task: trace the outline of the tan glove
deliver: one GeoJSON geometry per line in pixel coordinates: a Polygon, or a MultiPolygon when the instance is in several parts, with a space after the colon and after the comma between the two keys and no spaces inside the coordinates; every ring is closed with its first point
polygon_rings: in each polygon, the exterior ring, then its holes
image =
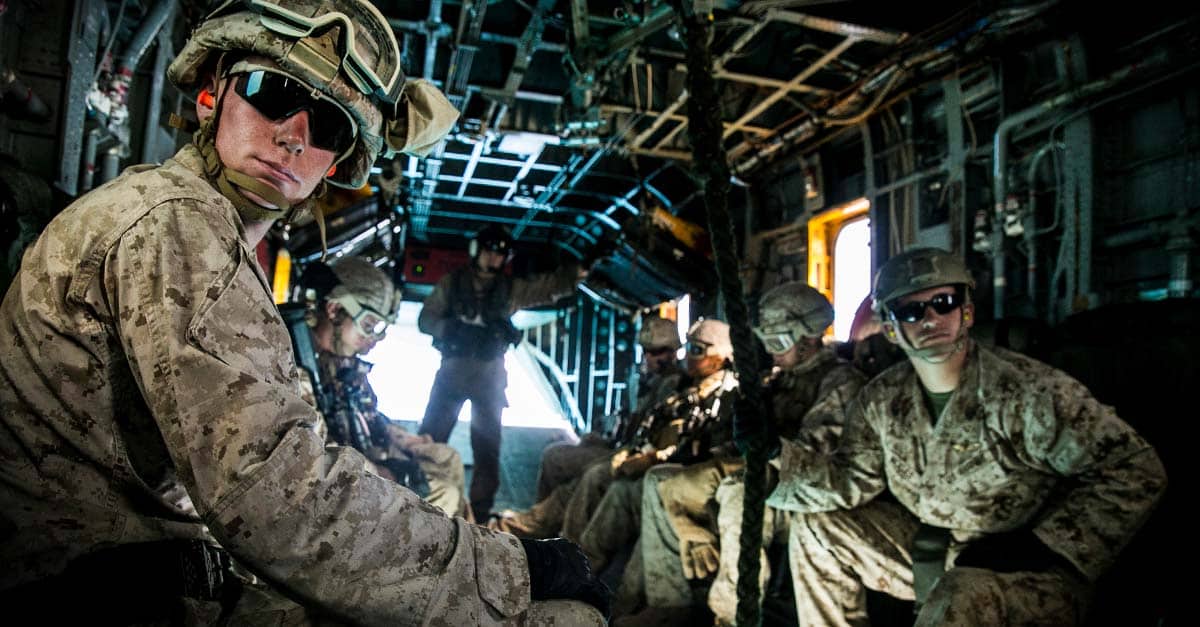
{"type": "Polygon", "coordinates": [[[681,557],[684,575],[688,579],[705,579],[717,573],[720,565],[720,552],[713,542],[682,540],[680,545],[681,557]]]}
{"type": "Polygon", "coordinates": [[[618,468],[630,457],[631,453],[629,449],[619,449],[612,457],[610,461],[610,474],[615,477],[619,476],[617,473],[618,468]]]}
{"type": "Polygon", "coordinates": [[[641,477],[647,470],[656,464],[658,460],[654,453],[642,453],[640,454],[632,455],[621,464],[615,468],[614,477],[620,478],[624,477],[633,478],[641,477]]]}

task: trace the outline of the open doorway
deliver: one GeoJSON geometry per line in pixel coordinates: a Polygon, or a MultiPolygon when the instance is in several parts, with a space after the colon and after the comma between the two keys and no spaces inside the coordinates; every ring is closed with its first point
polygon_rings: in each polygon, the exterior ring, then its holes
{"type": "Polygon", "coordinates": [[[862,301],[869,296],[871,288],[871,256],[870,221],[864,216],[845,223],[837,233],[833,249],[833,301],[835,312],[834,337],[841,342],[849,339],[856,313],[862,301]]]}
{"type": "MultiPolygon", "coordinates": [[[[396,323],[389,328],[387,336],[364,358],[375,365],[368,377],[378,398],[378,409],[392,420],[420,424],[436,373],[440,365],[441,355],[432,345],[432,338],[417,329],[417,319],[422,303],[402,302],[396,323]]],[[[505,357],[508,380],[507,394],[509,405],[502,413],[502,423],[506,426],[561,428],[570,431],[569,424],[562,415],[554,392],[533,360],[525,357],[519,348],[507,352],[505,357]]],[[[470,401],[460,411],[459,421],[470,421],[470,401]]]]}
{"type": "Polygon", "coordinates": [[[808,220],[808,283],[831,300],[835,311],[833,338],[839,341],[849,341],[856,314],[865,298],[869,297],[871,282],[871,250],[869,213],[870,203],[864,197],[851,202],[819,212],[808,220]]]}

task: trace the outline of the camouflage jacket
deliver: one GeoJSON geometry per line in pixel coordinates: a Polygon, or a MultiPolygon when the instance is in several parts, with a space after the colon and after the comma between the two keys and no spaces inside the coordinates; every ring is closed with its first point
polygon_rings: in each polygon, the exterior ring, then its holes
{"type": "Polygon", "coordinates": [[[803,513],[856,507],[888,488],[905,507],[924,523],[954,530],[955,539],[968,540],[979,535],[1027,528],[1091,579],[1102,573],[1149,515],[1166,486],[1165,470],[1153,449],[1108,407],[1096,401],[1084,386],[1061,371],[1019,354],[969,342],[967,361],[958,386],[935,426],[923,401],[921,385],[909,361],[892,367],[866,385],[853,405],[839,449],[830,457],[821,457],[800,446],[784,442],[780,484],[767,502],[774,506],[803,513]]]}
{"type": "Polygon", "coordinates": [[[357,623],[416,625],[435,617],[459,625],[495,624],[530,607],[528,565],[517,538],[449,518],[410,492],[370,472],[363,456],[349,447],[326,446],[318,413],[302,396],[286,328],[273,303],[269,284],[246,240],[237,210],[200,176],[199,153],[189,145],[161,167],[134,168],[71,205],[49,225],[29,252],[0,309],[0,514],[0,589],[55,573],[72,558],[105,545],[178,538],[215,539],[240,562],[296,598],[357,623]]]}
{"type": "Polygon", "coordinates": [[[676,361],[670,365],[662,372],[643,376],[638,382],[637,398],[634,413],[643,412],[657,405],[679,390],[688,378],[686,372],[676,361]]]}
{"type": "Polygon", "coordinates": [[[660,412],[663,403],[682,390],[690,380],[683,368],[676,363],[670,365],[664,372],[642,376],[637,387],[637,399],[633,411],[621,420],[612,436],[612,444],[618,448],[634,444],[636,439],[654,440],[645,436],[659,427],[652,424],[657,417],[655,412],[660,412]]]}
{"type": "Polygon", "coordinates": [[[658,452],[669,463],[692,464],[712,458],[727,458],[740,457],[733,443],[732,419],[738,382],[732,369],[724,369],[710,375],[688,390],[685,395],[686,399],[676,414],[682,421],[679,431],[678,442],[674,445],[658,452]]]}
{"type": "Polygon", "coordinates": [[[790,440],[794,446],[804,446],[821,453],[830,453],[837,447],[851,402],[867,379],[850,364],[838,358],[832,349],[823,349],[804,363],[777,373],[771,379],[768,390],[771,395],[772,419],[781,438],[790,440]]]}

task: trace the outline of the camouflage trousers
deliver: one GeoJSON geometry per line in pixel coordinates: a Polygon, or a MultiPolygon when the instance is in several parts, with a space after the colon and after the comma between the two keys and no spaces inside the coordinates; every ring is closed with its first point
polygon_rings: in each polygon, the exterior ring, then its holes
{"type": "Polygon", "coordinates": [[[611,560],[624,548],[632,545],[638,537],[640,526],[643,479],[622,478],[613,480],[597,506],[593,515],[577,541],[591,562],[593,570],[598,573],[603,571],[611,560]]]}
{"type": "Polygon", "coordinates": [[[490,528],[528,538],[548,538],[560,535],[574,539],[578,538],[611,480],[610,465],[612,451],[606,447],[562,445],[555,444],[548,447],[542,458],[542,469],[539,473],[539,487],[548,475],[553,475],[557,484],[527,511],[506,514],[487,523],[490,528]],[[565,531],[567,512],[581,485],[588,486],[583,490],[591,497],[578,499],[570,531],[565,531]],[[577,469],[569,475],[565,469],[572,466],[577,469]],[[597,471],[587,474],[594,467],[599,467],[597,471]]]}
{"type": "Polygon", "coordinates": [[[612,454],[594,463],[584,471],[569,498],[564,510],[561,528],[562,536],[581,544],[583,534],[592,520],[614,479],[611,467],[612,454]]]}
{"type": "Polygon", "coordinates": [[[561,485],[576,481],[585,469],[597,461],[611,457],[613,450],[602,438],[594,434],[586,434],[578,443],[558,442],[551,444],[544,449],[541,458],[537,482],[536,500],[540,501],[548,497],[554,489],[561,485]]]}
{"type": "Polygon", "coordinates": [[[453,448],[445,444],[435,443],[425,443],[411,446],[408,450],[424,473],[428,482],[430,491],[425,500],[450,516],[466,517],[468,512],[465,496],[465,474],[460,454],[453,448]]]}
{"type": "MultiPolygon", "coordinates": [[[[715,493],[718,511],[716,526],[719,530],[720,567],[708,594],[708,606],[719,625],[735,625],[738,600],[737,588],[739,575],[738,562],[740,557],[744,496],[744,473],[739,472],[722,479],[715,493]]],[[[764,548],[776,541],[785,543],[792,513],[764,506],[762,544],[764,548]]],[[[760,553],[760,571],[759,588],[761,596],[770,575],[771,569],[765,550],[760,553]]]]}
{"type": "MultiPolygon", "coordinates": [[[[794,515],[790,528],[789,559],[794,581],[798,618],[803,625],[869,626],[866,610],[866,587],[902,599],[913,600],[912,563],[909,549],[920,522],[899,504],[877,500],[855,509],[814,514],[794,515]]],[[[1023,625],[1072,625],[1081,622],[1088,597],[1088,586],[1079,578],[1059,571],[1002,573],[982,569],[949,567],[938,580],[916,618],[916,626],[1023,625]]]]}
{"type": "Polygon", "coordinates": [[[503,511],[498,518],[494,517],[485,522],[489,528],[525,538],[542,539],[550,538],[560,535],[564,513],[567,503],[577,487],[578,480],[557,486],[546,498],[537,501],[529,510],[517,512],[503,511]]]}
{"type": "Polygon", "coordinates": [[[642,493],[641,555],[644,566],[644,592],[647,605],[655,607],[688,607],[694,604],[694,584],[685,575],[681,554],[690,545],[716,546],[718,539],[714,495],[727,467],[716,459],[692,465],[667,464],[654,467],[646,473],[642,493]]]}

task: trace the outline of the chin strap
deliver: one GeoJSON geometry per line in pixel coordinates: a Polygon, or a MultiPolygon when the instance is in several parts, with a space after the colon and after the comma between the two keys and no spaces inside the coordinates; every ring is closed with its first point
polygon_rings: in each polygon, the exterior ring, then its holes
{"type": "Polygon", "coordinates": [[[966,329],[960,322],[960,327],[950,350],[946,350],[942,347],[929,347],[918,349],[913,347],[903,328],[893,315],[889,313],[891,321],[901,340],[900,345],[904,353],[910,357],[917,358],[930,363],[941,363],[945,361],[951,356],[965,349],[966,329]]]}
{"type": "MultiPolygon", "coordinates": [[[[216,148],[217,121],[220,116],[225,94],[225,88],[218,88],[218,94],[212,115],[202,121],[193,135],[193,142],[202,156],[205,176],[212,182],[219,192],[233,204],[244,222],[253,221],[273,221],[282,220],[287,224],[306,210],[312,214],[320,235],[323,262],[327,252],[326,228],[322,213],[317,207],[316,199],[324,195],[328,189],[324,179],[308,198],[294,205],[276,189],[238,171],[225,167],[221,161],[216,148]],[[246,197],[242,190],[248,190],[276,208],[264,207],[246,197]]],[[[221,74],[222,59],[218,61],[217,76],[221,74]]]]}

